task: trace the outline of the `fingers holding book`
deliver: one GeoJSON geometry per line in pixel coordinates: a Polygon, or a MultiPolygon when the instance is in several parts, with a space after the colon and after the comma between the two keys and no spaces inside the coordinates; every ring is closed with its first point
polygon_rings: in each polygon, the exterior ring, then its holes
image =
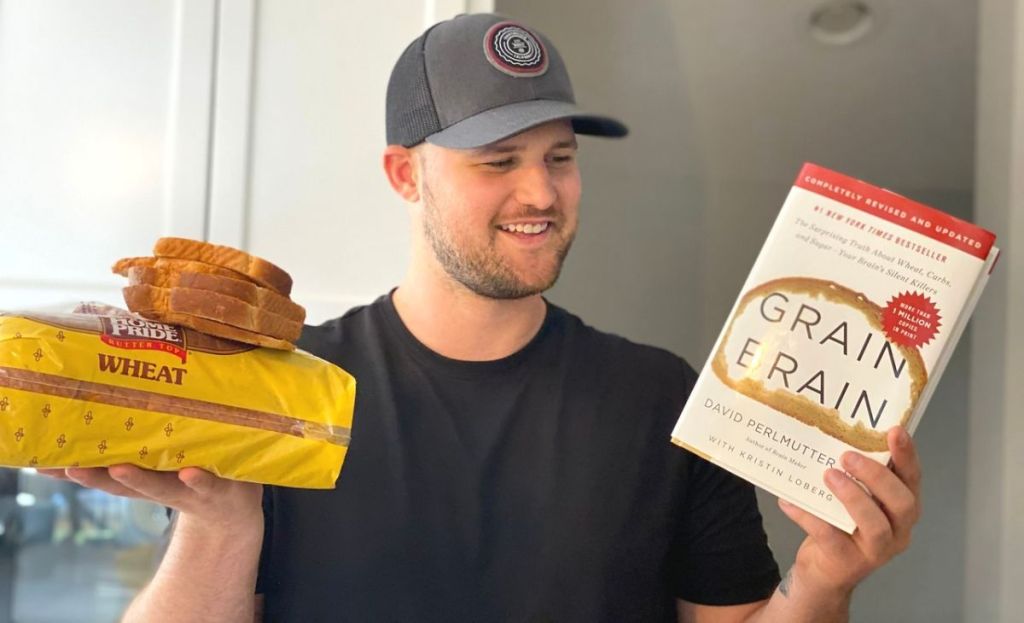
{"type": "Polygon", "coordinates": [[[921,516],[920,488],[921,470],[913,442],[902,427],[893,427],[886,436],[892,455],[891,467],[854,452],[847,452],[841,457],[843,470],[829,469],[825,475],[825,483],[855,521],[856,529],[852,535],[835,528],[804,510],[780,500],[780,507],[787,516],[801,527],[809,535],[797,558],[809,562],[808,567],[815,569],[816,581],[850,590],[865,577],[905,550],[910,545],[912,529],[921,516]]]}
{"type": "Polygon", "coordinates": [[[847,475],[835,470],[826,475],[826,482],[847,507],[856,521],[860,534],[882,535],[882,542],[892,541],[900,552],[909,545],[911,530],[921,517],[920,489],[921,471],[913,441],[902,427],[897,426],[888,431],[887,439],[892,459],[889,467],[854,452],[846,452],[841,459],[847,475]],[[859,509],[860,515],[854,513],[854,509],[859,509]]]}
{"type": "Polygon", "coordinates": [[[830,470],[826,475],[826,484],[842,502],[856,522],[857,528],[852,537],[869,559],[882,564],[908,547],[913,527],[921,517],[920,490],[920,467],[913,442],[904,428],[896,426],[888,432],[887,439],[892,455],[892,465],[887,466],[854,452],[846,452],[841,459],[845,474],[838,470],[830,470]]]}

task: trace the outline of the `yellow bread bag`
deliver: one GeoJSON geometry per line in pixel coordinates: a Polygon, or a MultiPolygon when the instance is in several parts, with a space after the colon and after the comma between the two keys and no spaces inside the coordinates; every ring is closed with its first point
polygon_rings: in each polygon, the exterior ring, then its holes
{"type": "Polygon", "coordinates": [[[282,351],[249,346],[121,312],[110,314],[110,307],[101,314],[0,313],[0,465],[43,468],[94,467],[128,463],[154,470],[175,471],[188,466],[200,467],[225,478],[294,487],[327,489],[335,487],[348,446],[355,400],[355,379],[342,369],[302,351],[282,351]]]}

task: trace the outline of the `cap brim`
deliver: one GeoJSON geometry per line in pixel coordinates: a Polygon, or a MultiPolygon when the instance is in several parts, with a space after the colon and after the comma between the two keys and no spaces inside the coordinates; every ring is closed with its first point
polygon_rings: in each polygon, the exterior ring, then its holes
{"type": "Polygon", "coordinates": [[[457,149],[471,149],[481,147],[507,138],[547,122],[562,119],[570,119],[577,134],[611,137],[624,137],[629,132],[626,126],[613,118],[585,113],[572,103],[550,100],[531,100],[511,104],[485,111],[457,123],[426,138],[427,142],[443,147],[457,149]]]}

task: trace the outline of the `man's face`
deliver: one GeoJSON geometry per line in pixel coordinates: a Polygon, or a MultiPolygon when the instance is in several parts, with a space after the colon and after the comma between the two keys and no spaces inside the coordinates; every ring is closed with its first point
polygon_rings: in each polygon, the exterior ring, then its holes
{"type": "Polygon", "coordinates": [[[421,147],[423,214],[423,231],[438,262],[450,277],[478,295],[499,299],[523,298],[545,291],[555,283],[576,232],[581,185],[576,159],[576,140],[568,120],[548,123],[502,141],[474,150],[451,150],[427,144],[421,147]]]}

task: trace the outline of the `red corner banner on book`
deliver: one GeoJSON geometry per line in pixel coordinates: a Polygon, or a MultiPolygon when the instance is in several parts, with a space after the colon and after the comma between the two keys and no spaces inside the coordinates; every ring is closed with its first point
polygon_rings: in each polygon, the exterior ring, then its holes
{"type": "Polygon", "coordinates": [[[999,255],[991,232],[881,188],[813,164],[804,165],[775,222],[672,433],[672,441],[851,533],[856,527],[850,515],[822,480],[826,469],[839,467],[842,452],[855,450],[884,464],[889,458],[885,432],[897,424],[914,431],[999,255]]]}

